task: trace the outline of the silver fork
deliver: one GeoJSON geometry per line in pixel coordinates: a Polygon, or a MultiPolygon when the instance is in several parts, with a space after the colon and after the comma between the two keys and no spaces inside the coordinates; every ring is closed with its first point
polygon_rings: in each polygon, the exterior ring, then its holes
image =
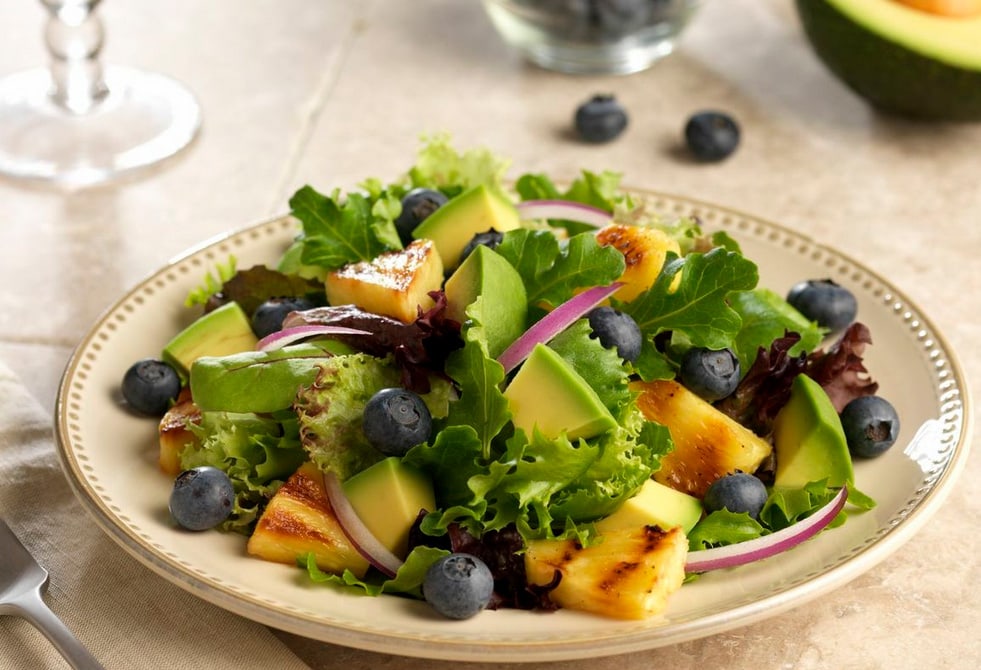
{"type": "Polygon", "coordinates": [[[47,606],[40,595],[48,582],[48,572],[38,564],[5,522],[0,518],[0,615],[17,615],[27,620],[43,633],[75,670],[105,670],[95,658],[77,639],[58,617],[47,606]]]}

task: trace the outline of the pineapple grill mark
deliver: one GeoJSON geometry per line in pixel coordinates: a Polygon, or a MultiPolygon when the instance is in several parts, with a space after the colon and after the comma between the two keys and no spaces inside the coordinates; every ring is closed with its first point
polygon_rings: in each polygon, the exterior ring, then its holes
{"type": "MultiPolygon", "coordinates": [[[[645,567],[643,563],[638,561],[620,561],[612,565],[606,577],[598,582],[596,586],[599,590],[616,594],[620,588],[620,584],[631,579],[634,572],[645,567]]],[[[558,564],[553,573],[553,579],[545,588],[546,592],[553,590],[561,583],[563,575],[561,566],[571,563],[579,552],[586,548],[577,540],[567,540],[568,548],[562,555],[558,564]]],[[[657,526],[647,525],[644,529],[643,547],[641,551],[641,555],[647,555],[656,550],[668,534],[657,526]]],[[[653,585],[647,592],[653,592],[653,585]]]]}
{"type": "Polygon", "coordinates": [[[415,277],[415,271],[423,264],[431,249],[429,245],[409,245],[404,249],[397,252],[386,252],[380,255],[370,262],[366,261],[350,264],[336,271],[336,275],[341,278],[362,281],[369,281],[395,291],[404,291],[411,285],[415,277]]]}
{"type": "Polygon", "coordinates": [[[643,250],[635,249],[632,245],[632,239],[629,234],[625,235],[619,228],[609,228],[596,236],[599,244],[606,246],[611,246],[615,248],[623,254],[625,262],[628,267],[640,264],[643,260],[645,255],[643,250]]]}
{"type": "MultiPolygon", "coordinates": [[[[330,545],[335,545],[333,538],[321,532],[307,521],[280,507],[276,507],[261,517],[259,524],[267,532],[293,539],[307,539],[330,545]]],[[[281,491],[282,495],[302,507],[332,515],[332,509],[326,499],[321,484],[305,474],[297,473],[281,491]]]]}
{"type": "Polygon", "coordinates": [[[655,480],[694,496],[702,497],[712,481],[726,474],[738,471],[753,472],[772,451],[772,445],[738,424],[711,405],[673,381],[659,381],[639,385],[638,407],[648,419],[670,426],[671,435],[676,448],[662,459],[661,468],[655,475],[655,480]]]}

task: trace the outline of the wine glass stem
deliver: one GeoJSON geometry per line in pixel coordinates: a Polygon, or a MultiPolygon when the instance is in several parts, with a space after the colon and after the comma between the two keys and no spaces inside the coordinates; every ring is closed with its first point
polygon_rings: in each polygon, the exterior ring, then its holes
{"type": "Polygon", "coordinates": [[[52,89],[50,94],[53,103],[73,114],[86,114],[109,94],[103,76],[102,67],[98,57],[104,41],[103,26],[94,11],[100,0],[41,0],[50,14],[44,33],[51,60],[52,89]]]}

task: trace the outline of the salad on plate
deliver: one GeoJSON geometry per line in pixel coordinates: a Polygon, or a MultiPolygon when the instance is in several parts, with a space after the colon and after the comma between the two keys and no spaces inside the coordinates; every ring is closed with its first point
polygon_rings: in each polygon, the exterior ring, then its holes
{"type": "Polygon", "coordinates": [[[159,416],[159,469],[175,481],[168,504],[174,523],[189,530],[242,533],[244,551],[257,558],[298,566],[313,587],[354,589],[367,595],[424,599],[447,618],[466,619],[488,608],[575,609],[609,617],[641,619],[662,613],[672,593],[704,572],[769,558],[875,504],[856,487],[852,458],[874,458],[895,443],[900,421],[861,360],[871,338],[850,292],[829,279],[805,277],[784,296],[758,284],[757,267],[729,234],[704,230],[696,217],[671,218],[652,210],[649,200],[621,188],[619,173],[585,171],[562,187],[541,173],[505,180],[509,162],[483,148],[459,151],[441,134],[425,139],[413,167],[391,183],[369,178],[351,192],[299,189],[288,202],[298,230],[293,243],[268,264],[239,269],[233,256],[215,266],[185,302],[198,315],[162,349],[133,364],[121,380],[124,399],[140,413],[159,416]]]}

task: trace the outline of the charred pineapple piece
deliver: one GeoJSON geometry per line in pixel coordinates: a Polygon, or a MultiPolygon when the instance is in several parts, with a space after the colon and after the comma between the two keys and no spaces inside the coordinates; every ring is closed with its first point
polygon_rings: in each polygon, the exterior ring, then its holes
{"type": "Polygon", "coordinates": [[[372,260],[349,264],[328,274],[325,281],[327,300],[332,305],[354,305],[366,311],[391,317],[409,323],[416,320],[419,306],[426,310],[434,304],[428,293],[440,289],[443,281],[443,265],[434,243],[429,240],[416,240],[401,250],[384,253],[372,260]]]}
{"type": "Polygon", "coordinates": [[[174,404],[164,415],[158,425],[158,437],[159,449],[158,464],[161,471],[168,475],[177,476],[181,471],[181,454],[186,448],[198,446],[199,441],[189,428],[189,424],[200,422],[201,410],[193,403],[189,389],[185,387],[178,396],[174,404]]]}
{"type": "Polygon", "coordinates": [[[319,569],[340,575],[346,569],[361,578],[368,569],[368,563],[348,540],[339,523],[327,497],[321,473],[313,463],[306,463],[296,471],[269,501],[247,545],[247,552],[262,559],[281,563],[294,564],[299,556],[313,552],[319,569]]]}
{"type": "Polygon", "coordinates": [[[770,454],[772,450],[770,443],[718,410],[709,403],[675,381],[661,380],[647,383],[635,383],[632,388],[640,393],[636,402],[647,419],[668,427],[675,449],[661,459],[661,468],[654,474],[655,481],[701,499],[709,485],[718,478],[738,471],[753,473],[770,454]]]}
{"type": "Polygon", "coordinates": [[[574,540],[534,540],[529,542],[525,554],[525,568],[529,583],[541,586],[553,583],[557,572],[560,577],[558,585],[548,593],[552,601],[564,608],[580,610],[621,619],[641,619],[661,613],[666,607],[669,596],[681,586],[684,580],[688,541],[680,526],[664,532],[654,525],[613,530],[603,533],[599,542],[586,547],[574,540]]]}
{"type": "Polygon", "coordinates": [[[668,250],[680,255],[680,245],[661,230],[618,224],[612,224],[598,231],[596,238],[599,244],[616,248],[624,255],[626,267],[618,281],[626,284],[618,290],[614,297],[619,300],[629,302],[651,287],[657,278],[664,264],[668,250]]]}

